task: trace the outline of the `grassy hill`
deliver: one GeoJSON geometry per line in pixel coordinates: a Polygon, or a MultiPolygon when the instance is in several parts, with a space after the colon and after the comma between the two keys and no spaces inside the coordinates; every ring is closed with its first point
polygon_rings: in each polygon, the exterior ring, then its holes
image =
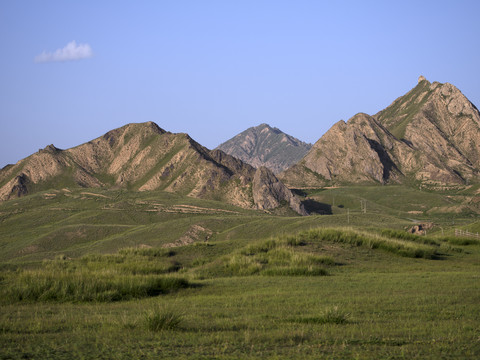
{"type": "Polygon", "coordinates": [[[300,196],[320,202],[330,215],[298,216],[285,205],[275,213],[244,209],[216,201],[194,198],[161,191],[133,192],[123,190],[81,189],[48,190],[0,203],[0,358],[7,358],[156,358],[346,358],[477,358],[480,354],[478,329],[480,324],[478,274],[480,263],[480,241],[473,238],[454,238],[454,228],[460,228],[474,232],[479,230],[474,199],[478,188],[472,187],[440,193],[399,186],[369,186],[303,190],[300,196]],[[426,221],[434,224],[426,236],[410,235],[404,230],[426,221]]]}
{"type": "Polygon", "coordinates": [[[104,253],[115,252],[124,247],[147,246],[155,247],[207,240],[238,242],[259,239],[318,226],[326,227],[387,228],[403,229],[420,222],[430,221],[438,224],[431,231],[436,232],[453,233],[452,226],[470,222],[476,218],[478,210],[474,196],[475,188],[453,192],[443,193],[416,190],[405,186],[353,186],[349,187],[304,190],[299,193],[301,197],[323,207],[317,211],[332,215],[322,216],[299,217],[286,206],[273,213],[243,209],[220,202],[183,196],[163,191],[141,192],[98,189],[48,190],[0,204],[0,260],[10,262],[37,261],[63,254],[70,257],[77,257],[93,252],[104,253]]]}

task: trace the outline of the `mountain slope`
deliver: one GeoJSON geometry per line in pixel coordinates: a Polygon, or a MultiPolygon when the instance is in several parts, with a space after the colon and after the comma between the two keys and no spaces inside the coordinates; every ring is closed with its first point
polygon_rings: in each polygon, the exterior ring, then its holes
{"type": "Polygon", "coordinates": [[[268,202],[262,197],[256,196],[254,178],[258,170],[218,150],[211,151],[197,143],[186,134],[174,134],[161,129],[153,122],[137,124],[130,124],[111,131],[100,137],[84,144],[67,150],[60,150],[51,145],[20,161],[16,165],[6,167],[0,171],[0,200],[5,200],[41,190],[68,187],[107,187],[141,191],[154,190],[162,190],[202,198],[220,200],[246,208],[271,209],[285,202],[302,215],[306,213],[298,199],[292,194],[273,188],[268,202]]]}
{"type": "Polygon", "coordinates": [[[461,183],[467,180],[473,180],[477,177],[480,166],[480,114],[476,107],[454,86],[448,83],[442,84],[437,82],[431,83],[421,76],[418,85],[404,96],[400,97],[391,105],[378,113],[374,117],[400,139],[409,144],[419,153],[423,154],[426,159],[416,173],[417,180],[424,180],[445,183],[461,183]]]}
{"type": "Polygon", "coordinates": [[[300,160],[310,149],[311,145],[303,142],[287,134],[276,128],[273,128],[266,124],[262,124],[248,129],[218,146],[217,148],[257,168],[263,166],[271,169],[274,173],[278,173],[286,169],[300,160]]]}
{"type": "Polygon", "coordinates": [[[283,174],[286,183],[304,186],[313,185],[324,185],[330,182],[352,182],[356,183],[375,182],[381,183],[392,182],[397,182],[403,174],[397,165],[399,157],[413,158],[413,152],[408,146],[397,139],[371,116],[362,113],[354,116],[347,122],[341,121],[335,124],[321,139],[316,142],[309,153],[297,164],[283,174]]]}
{"type": "Polygon", "coordinates": [[[319,140],[302,160],[279,176],[284,182],[295,187],[321,186],[331,183],[362,183],[366,182],[389,183],[397,183],[415,181],[434,186],[453,184],[463,184],[469,181],[476,181],[480,168],[480,114],[474,105],[456,88],[450,84],[430,83],[424,77],[420,77],[417,86],[405,95],[394,101],[390,106],[373,116],[358,113],[346,123],[342,121],[336,124],[319,140]]]}

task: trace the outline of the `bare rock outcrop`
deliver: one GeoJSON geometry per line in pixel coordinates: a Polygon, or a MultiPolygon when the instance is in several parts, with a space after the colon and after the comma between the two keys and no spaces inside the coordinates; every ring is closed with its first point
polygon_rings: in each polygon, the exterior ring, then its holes
{"type": "Polygon", "coordinates": [[[303,205],[300,201],[273,173],[273,172],[265,167],[260,167],[255,173],[252,186],[253,196],[256,206],[260,209],[272,209],[278,207],[283,204],[288,204],[293,210],[302,215],[308,215],[303,205]]]}
{"type": "Polygon", "coordinates": [[[17,176],[16,176],[5,185],[0,188],[0,201],[3,201],[23,196],[28,193],[27,187],[28,179],[25,174],[21,173],[17,176]]]}

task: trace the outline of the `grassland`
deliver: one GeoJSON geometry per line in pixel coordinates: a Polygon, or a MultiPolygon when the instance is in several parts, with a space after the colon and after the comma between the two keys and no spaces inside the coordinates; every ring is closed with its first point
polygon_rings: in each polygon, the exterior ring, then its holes
{"type": "Polygon", "coordinates": [[[194,199],[161,192],[141,193],[93,190],[53,190],[0,204],[0,359],[82,358],[87,359],[177,358],[194,359],[280,358],[317,359],[478,358],[480,353],[480,244],[475,238],[465,242],[453,237],[455,227],[476,232],[480,226],[471,199],[477,189],[443,193],[421,191],[403,187],[353,187],[310,190],[304,194],[330,207],[332,215],[302,217],[278,215],[244,210],[217,202],[194,199]],[[422,222],[431,222],[435,224],[426,237],[408,234],[405,229],[422,222]],[[366,200],[367,212],[362,211],[366,200]]]}

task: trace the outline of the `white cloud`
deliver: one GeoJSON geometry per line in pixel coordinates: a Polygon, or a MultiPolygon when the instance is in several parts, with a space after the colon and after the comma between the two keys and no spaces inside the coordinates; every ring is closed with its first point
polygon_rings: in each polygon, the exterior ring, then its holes
{"type": "Polygon", "coordinates": [[[72,41],[62,48],[58,49],[54,52],[43,52],[35,57],[35,63],[52,62],[56,62],[69,61],[83,59],[92,57],[93,53],[91,48],[89,44],[76,44],[76,41],[72,41]]]}

